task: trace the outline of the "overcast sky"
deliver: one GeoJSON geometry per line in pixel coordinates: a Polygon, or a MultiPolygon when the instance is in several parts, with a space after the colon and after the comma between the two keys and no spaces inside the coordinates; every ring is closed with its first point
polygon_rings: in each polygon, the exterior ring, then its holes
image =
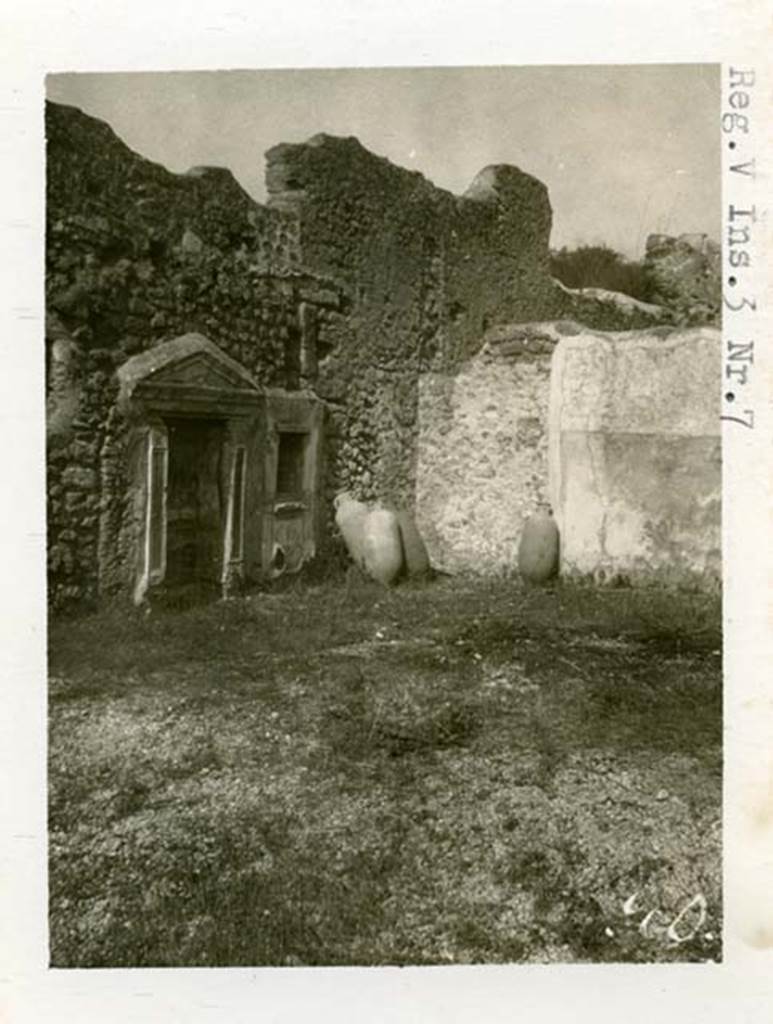
{"type": "Polygon", "coordinates": [[[715,65],[624,66],[130,73],[51,75],[47,82],[48,98],[73,105],[108,122],[131,149],[177,172],[205,163],[228,167],[253,198],[265,200],[263,153],[275,143],[303,141],[318,132],[357,136],[366,147],[400,165],[420,171],[434,183],[455,193],[463,192],[479,170],[490,163],[512,163],[547,184],[553,209],[552,246],[605,243],[632,258],[641,256],[648,233],[703,232],[720,239],[719,68],[715,65]]]}

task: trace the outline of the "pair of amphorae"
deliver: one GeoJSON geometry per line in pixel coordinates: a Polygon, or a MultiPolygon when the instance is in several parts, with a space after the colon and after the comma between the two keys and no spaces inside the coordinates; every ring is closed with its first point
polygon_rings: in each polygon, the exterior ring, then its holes
{"type": "Polygon", "coordinates": [[[385,585],[392,584],[403,571],[410,576],[421,576],[430,569],[429,559],[424,542],[409,511],[405,509],[388,508],[358,501],[347,492],[341,492],[335,499],[335,519],[351,558],[367,575],[385,585]]]}

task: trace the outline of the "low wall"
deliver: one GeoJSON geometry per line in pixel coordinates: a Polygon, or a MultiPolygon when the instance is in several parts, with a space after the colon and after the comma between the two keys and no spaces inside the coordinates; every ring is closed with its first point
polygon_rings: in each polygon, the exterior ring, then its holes
{"type": "Polygon", "coordinates": [[[721,578],[721,463],[720,414],[721,333],[717,328],[707,327],[676,331],[656,330],[605,334],[588,331],[560,340],[552,359],[549,428],[550,498],[561,533],[561,572],[593,575],[598,579],[622,576],[634,581],[693,582],[703,586],[718,584],[721,578]]]}

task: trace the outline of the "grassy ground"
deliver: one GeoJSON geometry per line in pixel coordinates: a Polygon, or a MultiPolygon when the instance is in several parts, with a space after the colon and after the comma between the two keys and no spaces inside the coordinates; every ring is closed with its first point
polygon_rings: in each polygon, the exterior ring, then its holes
{"type": "Polygon", "coordinates": [[[526,590],[514,582],[445,580],[385,590],[360,580],[304,586],[175,613],[112,611],[85,619],[53,622],[50,631],[50,914],[52,963],[57,966],[359,964],[539,961],[700,960],[720,957],[721,664],[718,602],[695,596],[571,586],[526,590]],[[693,901],[670,934],[667,927],[693,901]]]}

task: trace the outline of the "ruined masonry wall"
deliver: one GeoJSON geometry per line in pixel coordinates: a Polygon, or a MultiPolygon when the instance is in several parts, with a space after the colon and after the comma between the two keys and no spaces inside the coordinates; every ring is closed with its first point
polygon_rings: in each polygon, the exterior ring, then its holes
{"type": "Polygon", "coordinates": [[[655,234],[649,236],[646,244],[645,265],[654,283],[657,301],[666,305],[671,312],[674,322],[683,325],[706,324],[721,324],[721,250],[719,245],[705,235],[682,235],[677,237],[655,234]]]}
{"type": "Polygon", "coordinates": [[[46,262],[48,434],[47,461],[49,596],[54,608],[73,602],[93,602],[99,594],[121,589],[127,573],[126,553],[120,550],[121,523],[133,514],[127,497],[128,433],[113,409],[118,390],[114,372],[130,355],[191,331],[203,333],[246,368],[263,386],[304,386],[302,365],[287,368],[287,352],[328,333],[344,320],[339,304],[342,296],[331,281],[299,265],[297,224],[292,217],[254,204],[226,170],[204,169],[178,176],[132,153],[107,126],[71,108],[48,104],[46,120],[48,169],[46,262]]]}
{"type": "Polygon", "coordinates": [[[49,591],[54,607],[121,589],[126,553],[120,550],[121,523],[136,513],[127,498],[128,435],[113,409],[116,396],[115,369],[135,353],[189,332],[200,332],[243,365],[261,385],[312,389],[326,402],[324,506],[331,527],[333,493],[344,486],[362,497],[413,504],[417,482],[420,380],[427,373],[452,374],[476,355],[484,335],[499,323],[571,316],[600,327],[634,327],[644,315],[562,292],[548,274],[551,210],[545,185],[513,166],[484,168],[462,198],[438,189],[420,175],[367,152],[356,140],[316,136],[304,145],[279,145],[267,154],[268,207],[253,202],[227,170],[206,167],[175,175],[132,152],[106,125],[73,108],[47,104],[47,243],[46,247],[49,591]]]}
{"type": "Polygon", "coordinates": [[[305,144],[277,146],[267,154],[267,181],[270,208],[298,216],[299,245],[305,262],[343,282],[353,301],[344,343],[327,345],[332,354],[320,363],[319,395],[336,404],[346,398],[340,459],[342,484],[361,497],[412,503],[417,483],[419,380],[424,373],[451,373],[480,349],[485,331],[497,324],[578,315],[600,327],[624,327],[652,319],[638,312],[567,294],[549,277],[549,236],[552,216],[547,190],[541,182],[516,168],[502,165],[483,169],[463,196],[455,196],[434,186],[419,173],[401,168],[367,151],[357,140],[318,135],[305,144]]]}

